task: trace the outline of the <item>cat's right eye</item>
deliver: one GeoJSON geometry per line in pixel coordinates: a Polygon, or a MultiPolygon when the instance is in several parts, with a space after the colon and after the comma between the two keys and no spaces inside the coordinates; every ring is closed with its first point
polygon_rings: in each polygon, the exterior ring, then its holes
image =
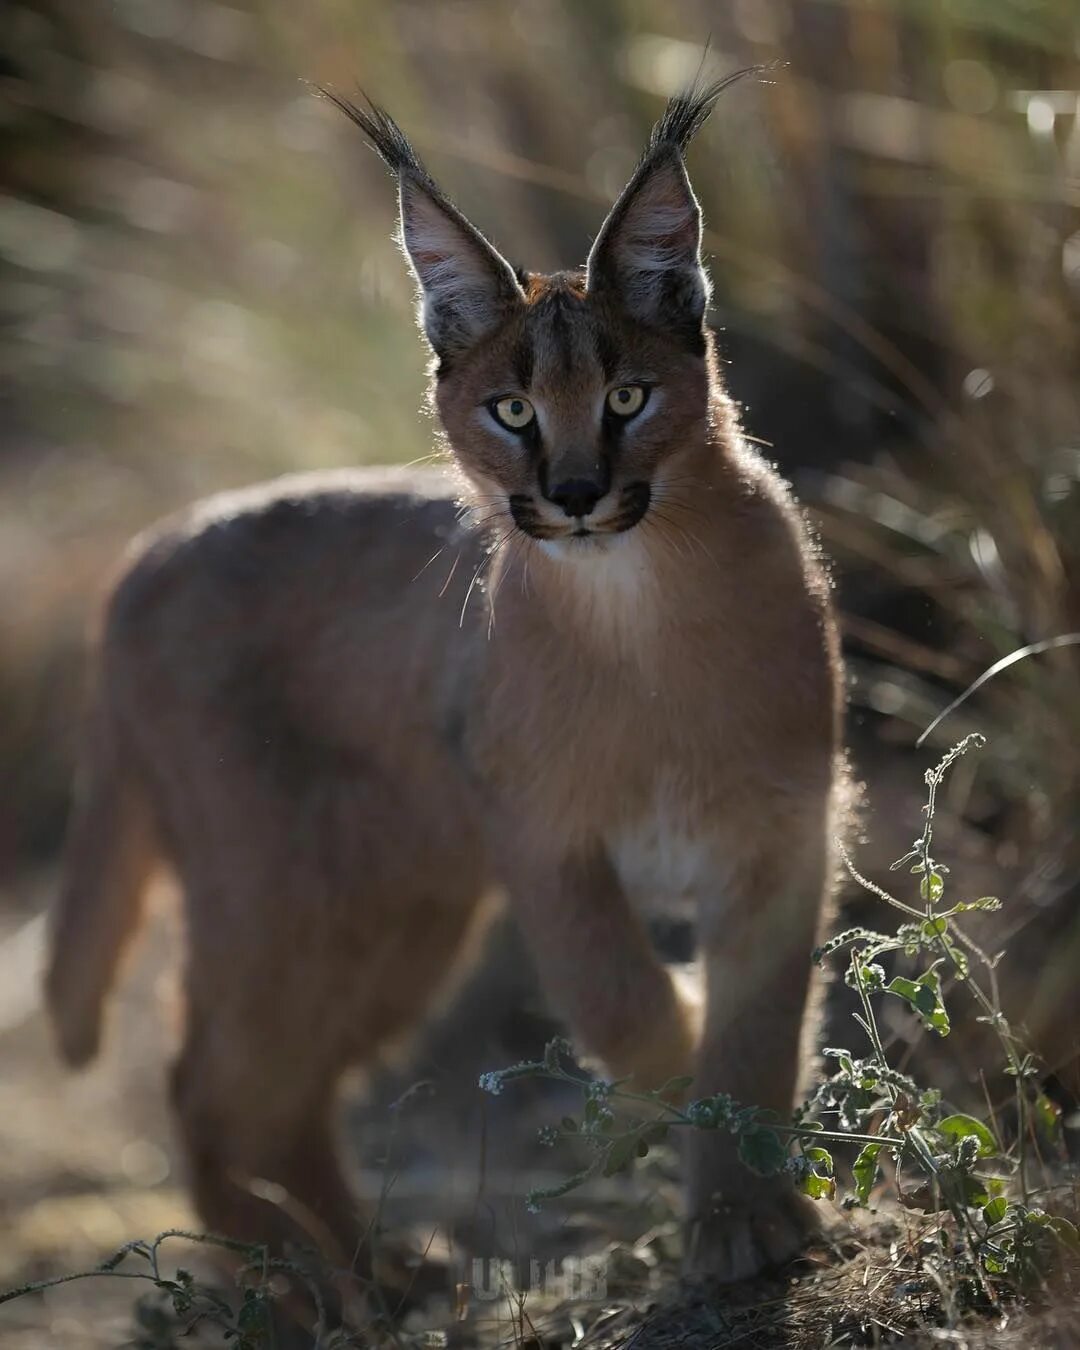
{"type": "Polygon", "coordinates": [[[531,403],[526,399],[516,396],[511,396],[496,400],[489,406],[493,416],[505,427],[514,431],[524,430],[534,419],[535,411],[531,403]]]}

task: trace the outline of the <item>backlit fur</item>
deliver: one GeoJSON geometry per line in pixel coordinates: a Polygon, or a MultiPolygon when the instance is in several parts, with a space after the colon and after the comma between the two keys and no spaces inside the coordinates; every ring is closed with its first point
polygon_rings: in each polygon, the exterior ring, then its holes
{"type": "MultiPolygon", "coordinates": [[[[582,269],[546,276],[516,272],[446,199],[388,116],[335,98],[398,175],[404,247],[418,282],[421,322],[435,353],[434,400],[458,479],[396,471],[293,478],[203,504],[142,539],[109,603],[91,736],[55,925],[47,994],[65,1055],[81,1063],[97,1050],[102,1006],[150,868],[166,860],[182,880],[188,918],[187,1029],[173,1084],[196,1197],[208,1225],[236,1236],[284,1241],[299,1228],[340,1257],[362,1231],[335,1161],[329,1115],[340,1074],[411,1030],[467,962],[488,895],[509,898],[549,996],[583,1048],[644,1087],[690,1071],[698,1096],[717,1091],[783,1111],[792,1103],[810,960],[831,872],[842,687],[827,582],[786,484],[743,440],[703,317],[709,287],[698,256],[701,222],[681,153],[721,92],[717,85],[674,101],[582,269]],[[704,988],[691,997],[656,958],[637,905],[670,895],[695,897],[704,988]],[[536,412],[525,434],[506,428],[492,408],[505,397],[536,412]],[[619,422],[608,397],[622,386],[648,391],[639,414],[619,422]],[[275,1181],[290,1203],[274,1206],[252,1178],[275,1181]]],[[[797,1196],[740,1168],[728,1140],[701,1133],[688,1141],[688,1249],[692,1265],[731,1280],[788,1256],[812,1220],[797,1196]]]]}

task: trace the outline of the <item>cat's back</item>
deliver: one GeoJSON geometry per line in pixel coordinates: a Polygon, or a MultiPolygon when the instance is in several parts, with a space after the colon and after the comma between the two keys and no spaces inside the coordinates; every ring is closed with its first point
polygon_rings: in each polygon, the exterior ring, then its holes
{"type": "Polygon", "coordinates": [[[459,522],[452,478],[436,470],[355,469],[285,476],[265,484],[215,495],[160,523],[135,540],[107,607],[103,643],[112,678],[134,677],[143,685],[167,680],[172,693],[207,691],[235,680],[235,670],[274,671],[285,680],[338,668],[337,677],[364,681],[367,666],[400,669],[403,679],[419,666],[422,653],[445,644],[458,625],[462,600],[458,580],[473,575],[482,542],[459,522]]]}

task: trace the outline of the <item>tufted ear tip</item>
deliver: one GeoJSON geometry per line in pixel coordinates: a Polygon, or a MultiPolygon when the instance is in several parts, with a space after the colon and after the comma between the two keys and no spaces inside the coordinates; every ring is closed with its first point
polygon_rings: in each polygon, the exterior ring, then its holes
{"type": "Polygon", "coordinates": [[[612,293],[630,315],[645,323],[676,328],[700,336],[710,292],[709,280],[700,260],[701,214],[682,159],[686,148],[708,118],[723,92],[745,76],[761,77],[769,67],[753,65],[708,83],[698,81],[670,100],[652,131],[643,159],[607,218],[588,257],[588,289],[612,293]]]}
{"type": "Polygon", "coordinates": [[[511,266],[439,189],[400,127],[385,111],[367,99],[365,108],[329,89],[319,88],[318,92],[341,110],[361,131],[398,180],[400,219],[399,240],[416,278],[420,292],[419,318],[422,329],[437,356],[444,357],[473,345],[506,318],[514,306],[523,302],[523,290],[511,266]]]}

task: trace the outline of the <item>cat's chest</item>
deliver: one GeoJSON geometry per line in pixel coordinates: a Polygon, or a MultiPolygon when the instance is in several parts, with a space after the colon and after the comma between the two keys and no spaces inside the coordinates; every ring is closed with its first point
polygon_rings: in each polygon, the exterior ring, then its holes
{"type": "Polygon", "coordinates": [[[719,844],[715,829],[695,808],[687,793],[681,792],[672,780],[661,780],[643,804],[643,808],[608,833],[606,843],[613,866],[626,893],[638,904],[694,898],[716,880],[719,844]]]}

